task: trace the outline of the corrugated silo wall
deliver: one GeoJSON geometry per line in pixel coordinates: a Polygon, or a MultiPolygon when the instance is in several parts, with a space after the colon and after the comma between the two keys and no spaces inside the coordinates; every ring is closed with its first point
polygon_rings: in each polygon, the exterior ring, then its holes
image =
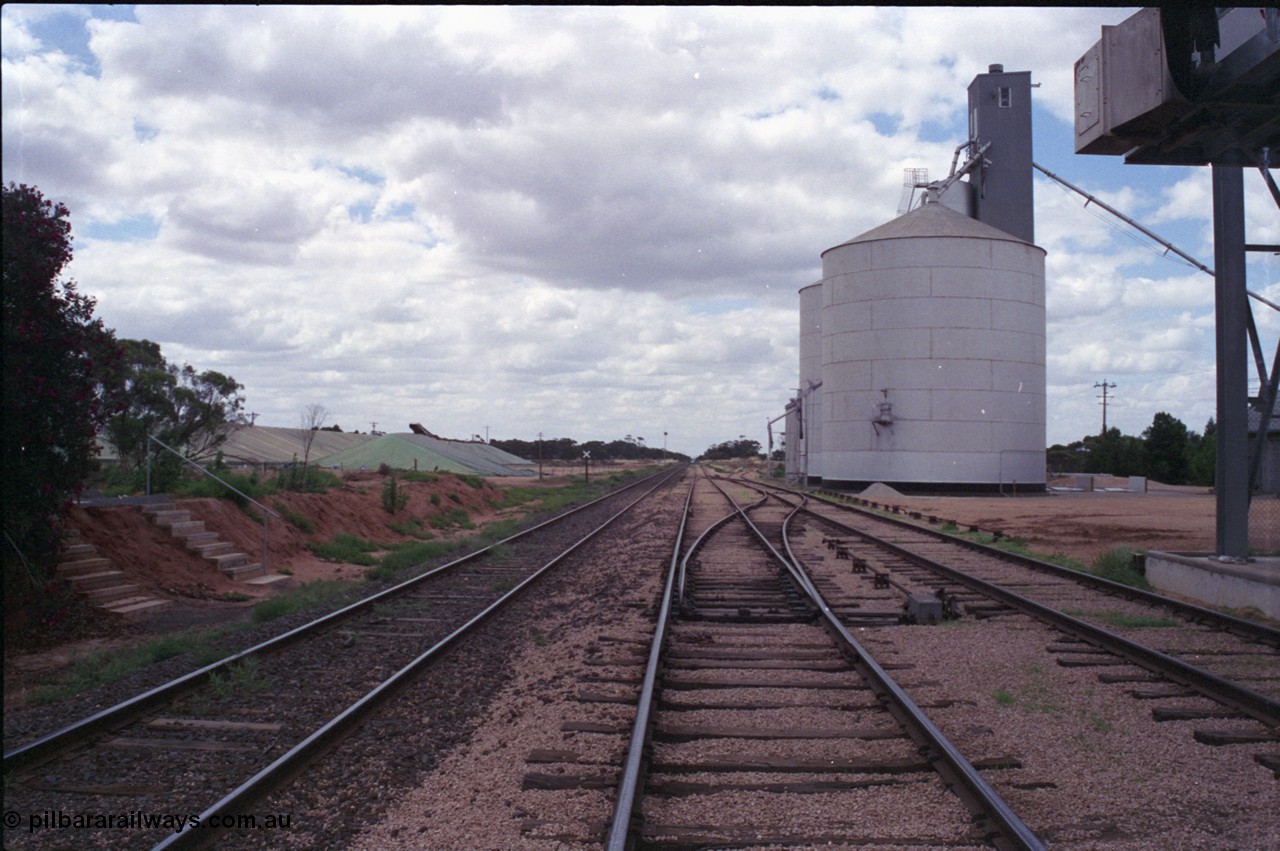
{"type": "Polygon", "coordinates": [[[932,236],[851,242],[824,253],[823,363],[821,371],[823,408],[821,470],[827,484],[882,482],[960,490],[1020,486],[1031,490],[1044,489],[1045,382],[1044,251],[1021,241],[986,238],[932,236]]]}

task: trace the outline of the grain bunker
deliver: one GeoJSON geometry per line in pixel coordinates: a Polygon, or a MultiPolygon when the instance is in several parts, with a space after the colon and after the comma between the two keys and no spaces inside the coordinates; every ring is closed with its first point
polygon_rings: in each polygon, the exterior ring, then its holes
{"type": "Polygon", "coordinates": [[[970,85],[970,138],[957,149],[950,174],[942,181],[909,180],[904,215],[822,252],[823,279],[800,290],[800,386],[786,411],[786,463],[789,478],[844,488],[861,488],[878,481],[911,492],[1043,490],[1045,483],[1045,252],[1033,244],[1030,74],[993,67],[970,85]]]}

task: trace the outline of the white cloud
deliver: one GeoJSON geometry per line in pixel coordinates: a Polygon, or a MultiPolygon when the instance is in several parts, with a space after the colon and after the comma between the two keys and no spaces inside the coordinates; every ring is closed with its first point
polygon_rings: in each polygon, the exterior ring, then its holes
{"type": "MultiPolygon", "coordinates": [[[[121,13],[11,5],[3,9],[3,178],[31,184],[71,207],[77,253],[71,271],[121,336],[155,338],[169,357],[235,375],[262,422],[293,426],[306,403],[321,401],[344,428],[400,428],[419,420],[441,434],[528,437],[536,431],[585,439],[670,431],[672,447],[693,453],[743,432],[755,436],[789,397],[797,373],[797,289],[818,279],[822,251],[895,216],[904,167],[928,167],[940,177],[966,131],[965,88],[990,62],[1033,73],[1038,116],[1058,135],[1070,134],[1073,62],[1126,10],[1017,8],[423,7],[140,6],[121,13]],[[75,15],[91,15],[75,45],[63,44],[75,15]]],[[[1199,374],[1213,337],[1198,275],[1163,261],[1039,179],[1037,234],[1048,253],[1051,420],[1070,440],[1092,427],[1093,411],[1071,402],[1072,388],[1114,369],[1132,404],[1177,405],[1172,375],[1199,374]]],[[[1119,207],[1204,240],[1206,175],[1105,171],[1099,158],[1064,158],[1063,173],[1119,207]]],[[[1266,222],[1250,238],[1280,239],[1266,222]]],[[[1270,197],[1250,188],[1251,210],[1270,197]]]]}

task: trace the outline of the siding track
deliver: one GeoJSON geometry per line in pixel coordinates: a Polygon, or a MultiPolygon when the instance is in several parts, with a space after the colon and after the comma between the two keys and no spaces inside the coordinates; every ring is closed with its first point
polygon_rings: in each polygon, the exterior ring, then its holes
{"type": "Polygon", "coordinates": [[[1181,687],[1209,698],[1272,729],[1280,725],[1280,631],[1202,608],[867,512],[810,500],[794,536],[795,556],[831,581],[841,576],[840,560],[849,565],[843,586],[891,607],[913,594],[931,594],[943,586],[967,616],[985,618],[1008,616],[1018,612],[1051,624],[1081,644],[1080,655],[1109,652],[1181,687]]]}

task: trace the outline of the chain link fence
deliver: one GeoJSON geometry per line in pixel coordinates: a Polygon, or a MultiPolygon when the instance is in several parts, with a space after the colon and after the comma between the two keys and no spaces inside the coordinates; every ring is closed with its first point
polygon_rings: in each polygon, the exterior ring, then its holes
{"type": "Polygon", "coordinates": [[[1253,493],[1250,503],[1248,527],[1248,549],[1250,554],[1256,556],[1280,556],[1280,493],[1253,493]]]}

